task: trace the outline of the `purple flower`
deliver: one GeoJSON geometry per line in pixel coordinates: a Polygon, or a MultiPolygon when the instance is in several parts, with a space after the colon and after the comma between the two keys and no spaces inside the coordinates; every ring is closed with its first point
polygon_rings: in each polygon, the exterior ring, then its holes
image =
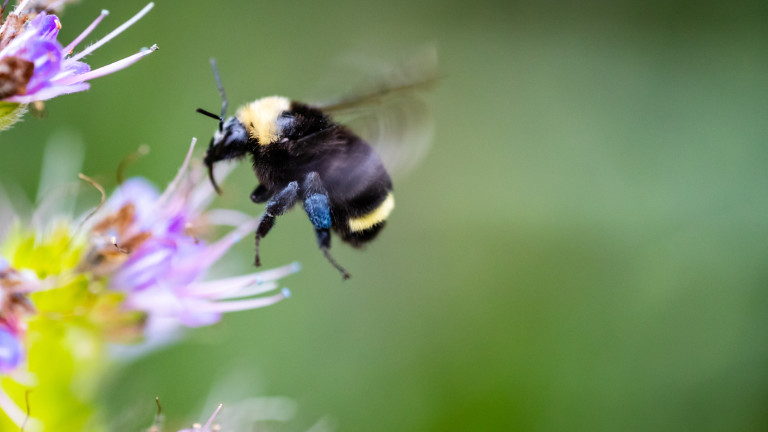
{"type": "Polygon", "coordinates": [[[148,318],[148,332],[166,333],[181,325],[192,327],[209,325],[219,321],[222,313],[257,308],[273,304],[289,296],[288,289],[267,297],[254,297],[279,288],[276,280],[299,270],[296,263],[276,269],[241,276],[209,281],[203,280],[209,269],[238,241],[255,230],[259,221],[232,210],[205,210],[214,197],[213,189],[205,179],[199,165],[189,170],[189,162],[195,143],[194,139],[186,158],[177,176],[162,194],[144,179],[130,179],[121,185],[100,211],[102,215],[90,229],[93,234],[92,247],[86,257],[86,264],[94,274],[109,277],[109,288],[127,294],[124,304],[127,308],[145,312],[148,318]],[[202,237],[213,224],[234,226],[233,230],[217,241],[208,244],[202,237]]]}
{"type": "Polygon", "coordinates": [[[74,41],[63,48],[56,39],[62,24],[56,16],[41,12],[19,29],[20,22],[19,15],[27,4],[26,0],[7,18],[0,29],[0,100],[8,102],[23,103],[47,100],[60,95],[87,90],[90,86],[86,81],[118,71],[134,63],[157,49],[156,45],[108,65],[92,70],[89,65],[80,60],[109,41],[139,20],[153,7],[153,2],[149,4],[133,17],[98,41],[76,54],[71,55],[75,47],[88,36],[108,13],[105,9],[74,41]]]}
{"type": "Polygon", "coordinates": [[[24,318],[36,312],[28,298],[29,294],[40,289],[40,282],[32,272],[24,272],[13,269],[5,258],[0,257],[0,373],[9,373],[20,364],[24,357],[24,348],[21,340],[25,333],[26,329],[24,318]]]}

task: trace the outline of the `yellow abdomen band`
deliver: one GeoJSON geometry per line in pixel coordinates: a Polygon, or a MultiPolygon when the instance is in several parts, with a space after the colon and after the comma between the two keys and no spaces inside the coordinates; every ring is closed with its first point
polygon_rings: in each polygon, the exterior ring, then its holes
{"type": "Polygon", "coordinates": [[[366,215],[349,219],[349,228],[351,232],[357,232],[366,230],[387,219],[394,207],[394,198],[392,193],[390,192],[382,203],[375,209],[366,215]]]}

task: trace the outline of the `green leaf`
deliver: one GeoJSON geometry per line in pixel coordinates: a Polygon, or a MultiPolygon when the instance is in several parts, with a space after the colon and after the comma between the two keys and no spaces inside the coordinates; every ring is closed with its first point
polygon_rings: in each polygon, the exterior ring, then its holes
{"type": "Polygon", "coordinates": [[[27,112],[27,105],[23,104],[3,102],[0,102],[0,131],[7,129],[20,120],[23,115],[27,112]]]}

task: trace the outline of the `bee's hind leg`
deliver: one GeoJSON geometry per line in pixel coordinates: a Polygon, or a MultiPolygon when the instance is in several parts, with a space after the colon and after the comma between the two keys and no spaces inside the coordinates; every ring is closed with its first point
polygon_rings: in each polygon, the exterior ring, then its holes
{"type": "Polygon", "coordinates": [[[323,186],[319,175],[315,172],[311,172],[305,178],[302,189],[304,200],[304,208],[310,220],[314,227],[318,245],[325,257],[342,275],[343,279],[347,279],[350,277],[349,273],[332,258],[329,251],[331,238],[330,230],[331,224],[330,204],[327,192],[323,186]]]}
{"type": "Polygon", "coordinates": [[[325,257],[330,263],[334,267],[341,273],[344,280],[349,279],[350,275],[345,269],[334,260],[329,251],[330,247],[330,229],[316,229],[315,231],[319,246],[325,257]]]}
{"type": "Polygon", "coordinates": [[[297,200],[298,196],[298,183],[294,181],[290,183],[282,190],[270,198],[267,203],[266,210],[256,230],[255,237],[255,266],[260,266],[259,244],[262,237],[265,237],[274,225],[276,217],[281,215],[293,206],[297,200]]]}

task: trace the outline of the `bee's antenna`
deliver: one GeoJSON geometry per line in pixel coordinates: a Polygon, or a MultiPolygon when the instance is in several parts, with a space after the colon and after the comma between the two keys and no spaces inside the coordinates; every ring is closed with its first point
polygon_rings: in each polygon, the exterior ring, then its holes
{"type": "Polygon", "coordinates": [[[221,124],[222,118],[215,114],[201,108],[199,108],[195,111],[199,113],[215,119],[219,121],[221,124]]]}
{"type": "Polygon", "coordinates": [[[213,71],[217,85],[219,91],[222,99],[222,105],[221,114],[219,117],[220,122],[219,125],[219,129],[223,131],[223,123],[227,108],[228,104],[225,93],[216,64],[215,59],[211,57],[210,61],[213,71]]]}

